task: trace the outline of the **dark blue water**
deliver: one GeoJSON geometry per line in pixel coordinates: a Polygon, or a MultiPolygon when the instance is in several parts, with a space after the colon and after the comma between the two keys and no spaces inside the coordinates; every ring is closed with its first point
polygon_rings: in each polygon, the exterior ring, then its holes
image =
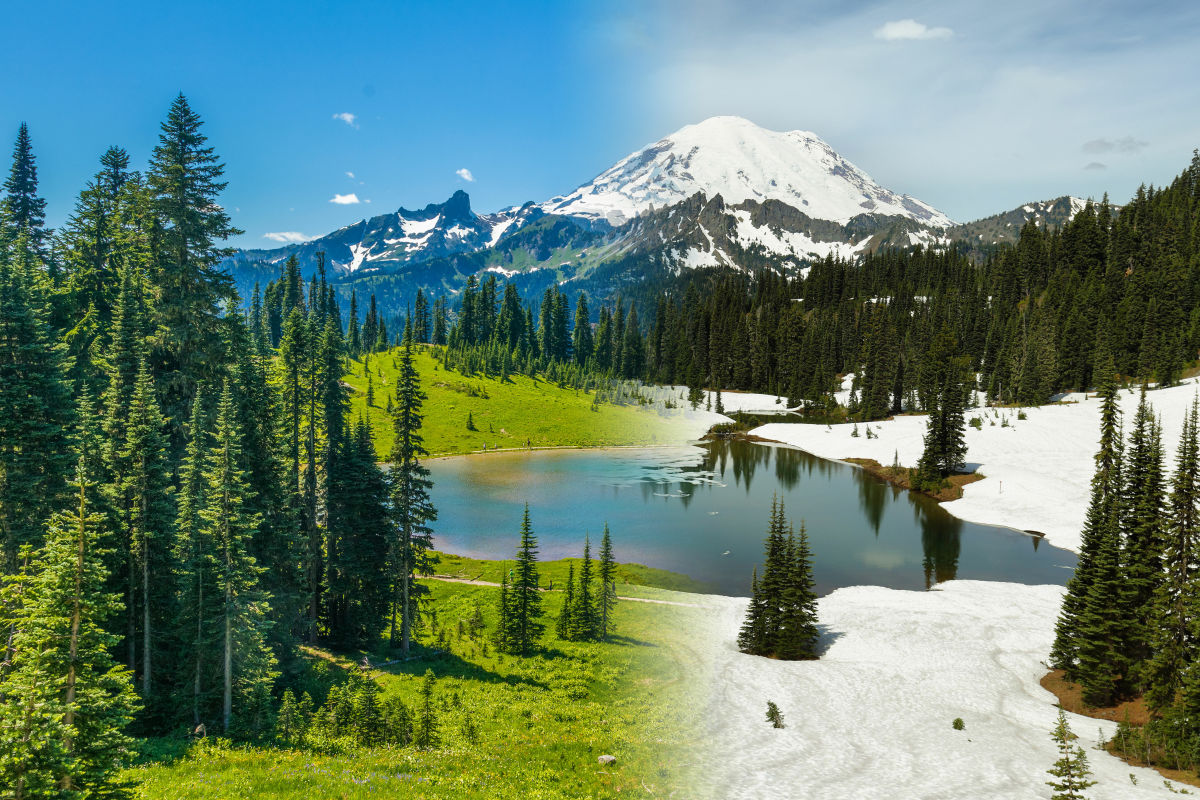
{"type": "Polygon", "coordinates": [[[778,494],[797,529],[804,522],[814,551],[816,581],[822,594],[847,585],[873,585],[916,590],[956,578],[1064,585],[1076,560],[1074,555],[1021,532],[957,520],[931,499],[896,488],[854,467],[820,459],[797,449],[738,441],[718,441],[703,446],[638,450],[550,451],[447,458],[429,462],[434,482],[433,498],[440,514],[434,530],[437,549],[480,558],[512,558],[517,542],[522,509],[528,501],[543,560],[581,555],[585,531],[596,544],[605,521],[610,525],[617,558],[682,573],[707,583],[717,594],[748,595],[753,567],[761,565],[763,543],[772,496],[778,494]]]}

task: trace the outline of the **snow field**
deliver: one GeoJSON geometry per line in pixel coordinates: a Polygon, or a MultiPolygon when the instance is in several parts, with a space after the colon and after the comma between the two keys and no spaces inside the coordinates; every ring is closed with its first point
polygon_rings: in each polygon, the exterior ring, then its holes
{"type": "MultiPolygon", "coordinates": [[[[698,632],[699,666],[711,691],[706,714],[708,750],[701,760],[705,794],[714,798],[794,798],[798,800],[1021,800],[1050,797],[1047,770],[1058,756],[1049,734],[1057,714],[1051,694],[1039,686],[1062,594],[1061,587],[953,580],[928,593],[858,586],[837,590],[820,601],[819,610],[826,653],[816,662],[782,662],[737,653],[736,636],[747,602],[737,598],[706,597],[708,631],[698,632]],[[768,699],[779,704],[787,727],[775,730],[764,719],[768,699]],[[965,720],[963,732],[951,728],[955,717],[965,720]]],[[[1160,775],[1094,750],[1100,731],[1111,737],[1116,724],[1068,714],[1069,722],[1089,758],[1097,783],[1086,795],[1093,800],[1136,800],[1171,796],[1160,775]]]]}
{"type": "MultiPolygon", "coordinates": [[[[946,511],[965,520],[1045,533],[1048,543],[1078,552],[1099,435],[1100,400],[1074,393],[1066,404],[1022,409],[1027,418],[1018,420],[1018,409],[969,408],[966,418],[982,417],[982,429],[966,427],[967,465],[987,477],[965,487],[962,499],[941,504],[946,511]]],[[[858,424],[859,438],[851,436],[854,424],[818,425],[795,423],[770,423],[751,431],[755,435],[794,446],[828,459],[869,458],[889,466],[897,455],[902,466],[916,466],[922,452],[928,416],[918,415],[858,424]],[[865,438],[868,424],[876,438],[865,438]]],[[[1181,385],[1149,392],[1148,400],[1162,421],[1164,450],[1168,469],[1173,463],[1185,414],[1198,393],[1195,381],[1188,381],[1181,385]]],[[[1120,391],[1121,415],[1128,428],[1138,403],[1138,389],[1120,391]]]]}

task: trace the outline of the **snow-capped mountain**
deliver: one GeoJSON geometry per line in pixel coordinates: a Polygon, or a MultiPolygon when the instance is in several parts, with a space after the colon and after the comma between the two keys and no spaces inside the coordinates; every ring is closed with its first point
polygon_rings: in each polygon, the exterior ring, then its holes
{"type": "Polygon", "coordinates": [[[615,227],[653,207],[675,205],[699,192],[710,198],[720,195],[726,203],[777,200],[795,208],[812,218],[845,224],[863,214],[904,217],[931,227],[942,228],[955,224],[946,215],[917,199],[880,187],[866,173],[840,155],[814,133],[804,131],[774,132],[737,117],[720,115],[686,127],[630,155],[576,190],[540,204],[546,213],[605,220],[615,227]]]}
{"type": "Polygon", "coordinates": [[[403,209],[363,220],[311,241],[270,250],[241,251],[234,259],[275,265],[295,253],[307,275],[317,252],[325,252],[328,267],[334,275],[372,272],[386,265],[390,268],[460,253],[473,252],[493,246],[505,235],[514,232],[544,213],[532,203],[504,210],[495,214],[479,215],[472,211],[468,195],[459,189],[445,203],[428,205],[420,210],[403,209]]]}

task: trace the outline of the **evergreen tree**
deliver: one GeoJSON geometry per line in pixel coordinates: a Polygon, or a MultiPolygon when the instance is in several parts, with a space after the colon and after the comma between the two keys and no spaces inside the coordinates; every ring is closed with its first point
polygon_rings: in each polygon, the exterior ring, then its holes
{"type": "Polygon", "coordinates": [[[166,459],[165,422],[158,408],[153,379],[143,358],[130,402],[127,436],[119,459],[128,466],[117,489],[122,516],[132,575],[130,602],[140,606],[141,650],[142,657],[140,681],[143,701],[149,703],[154,688],[152,667],[155,650],[161,653],[161,636],[156,643],[155,635],[161,624],[167,624],[174,616],[169,608],[170,598],[171,543],[175,513],[166,459]]]}
{"type": "Polygon", "coordinates": [[[214,628],[218,576],[215,543],[202,515],[208,504],[207,486],[205,478],[205,460],[208,450],[203,391],[197,390],[187,430],[189,437],[181,467],[175,528],[175,559],[177,574],[178,627],[176,636],[187,672],[187,680],[178,680],[180,704],[188,709],[192,727],[203,723],[203,713],[211,697],[209,686],[214,665],[212,655],[219,650],[220,631],[214,628]]]}
{"type": "Polygon", "coordinates": [[[1046,783],[1055,791],[1051,800],[1086,800],[1084,792],[1096,783],[1089,780],[1090,772],[1085,751],[1080,746],[1072,744],[1076,738],[1070,730],[1065,714],[1060,706],[1057,722],[1052,732],[1052,737],[1058,748],[1059,758],[1048,772],[1055,779],[1046,783]]]}
{"type": "Polygon", "coordinates": [[[267,598],[259,586],[262,569],[255,562],[251,552],[252,537],[261,520],[246,510],[249,491],[245,472],[241,468],[242,460],[236,410],[230,385],[226,382],[218,407],[213,432],[213,445],[205,462],[205,487],[207,502],[201,515],[206,533],[212,540],[217,559],[217,584],[215,588],[222,637],[221,658],[222,699],[221,710],[222,729],[228,733],[234,725],[234,698],[238,701],[238,728],[250,732],[263,729],[264,698],[276,676],[274,657],[265,643],[269,623],[267,598]]]}
{"type": "Polygon", "coordinates": [[[1125,462],[1121,530],[1124,542],[1123,569],[1128,592],[1126,614],[1130,615],[1128,635],[1123,656],[1131,671],[1130,682],[1136,684],[1138,671],[1150,656],[1154,624],[1154,598],[1164,574],[1162,558],[1163,542],[1161,532],[1164,484],[1161,436],[1146,397],[1146,388],[1144,384],[1134,419],[1125,462]]]}
{"type": "Polygon", "coordinates": [[[611,538],[607,523],[605,523],[600,554],[600,560],[598,574],[600,585],[600,590],[597,596],[597,612],[599,627],[599,637],[606,640],[613,626],[611,618],[616,601],[616,567],[614,559],[611,538]]]}
{"type": "Polygon", "coordinates": [[[785,611],[785,622],[779,645],[779,657],[786,660],[816,659],[817,655],[818,630],[817,625],[817,598],[812,571],[812,556],[805,526],[802,521],[798,537],[789,529],[787,552],[789,565],[786,585],[783,594],[783,604],[785,611]]]}
{"type": "Polygon", "coordinates": [[[574,564],[569,565],[568,578],[565,586],[563,604],[556,625],[556,634],[558,638],[566,640],[578,639],[576,616],[577,610],[575,596],[575,583],[574,564]]]}
{"type": "Polygon", "coordinates": [[[1101,388],[1101,432],[1099,448],[1095,457],[1096,470],[1092,480],[1090,503],[1082,536],[1081,551],[1074,574],[1068,582],[1067,590],[1056,626],[1056,635],[1050,658],[1053,666],[1064,670],[1070,680],[1078,680],[1077,663],[1082,635],[1080,617],[1083,613],[1089,591],[1096,580],[1096,560],[1102,550],[1111,550],[1114,545],[1112,527],[1119,518],[1120,495],[1121,449],[1119,411],[1114,371],[1110,357],[1100,373],[1107,376],[1101,388]]]}
{"type": "Polygon", "coordinates": [[[751,597],[748,605],[746,617],[738,634],[738,646],[740,651],[749,654],[762,654],[765,650],[765,626],[766,606],[758,580],[757,567],[755,567],[752,576],[751,597]]]}
{"type": "Polygon", "coordinates": [[[593,338],[586,292],[581,292],[577,304],[573,330],[572,347],[575,362],[581,366],[585,365],[592,356],[593,338]]]}
{"type": "Polygon", "coordinates": [[[508,619],[509,633],[505,636],[504,649],[523,655],[535,648],[541,639],[544,629],[537,563],[537,541],[530,522],[528,503],[526,504],[522,520],[520,544],[517,555],[514,580],[508,589],[509,599],[508,619]]]}
{"type": "Polygon", "coordinates": [[[440,735],[436,709],[434,705],[433,694],[435,683],[435,678],[432,670],[427,669],[422,682],[421,693],[421,705],[417,719],[413,739],[414,746],[420,749],[433,749],[438,747],[440,743],[440,735]]]}
{"type": "Polygon", "coordinates": [[[152,155],[148,177],[161,227],[160,259],[153,277],[158,297],[154,307],[163,336],[154,356],[164,414],[175,426],[173,434],[175,449],[182,450],[181,426],[188,413],[198,382],[216,380],[225,357],[223,311],[236,306],[236,294],[230,276],[219,263],[234,250],[219,246],[221,241],[244,232],[234,226],[217,198],[227,185],[221,178],[225,170],[201,130],[202,121],[181,93],[173,102],[152,155]]]}
{"type": "Polygon", "coordinates": [[[5,195],[4,204],[5,232],[10,240],[15,240],[23,234],[28,238],[28,246],[42,263],[46,263],[49,255],[49,245],[52,232],[44,227],[46,201],[37,195],[38,183],[37,171],[27,124],[22,122],[15,142],[10,173],[4,184],[5,195]]]}
{"type": "Polygon", "coordinates": [[[1164,536],[1163,562],[1167,568],[1155,595],[1155,618],[1151,660],[1145,674],[1147,703],[1154,712],[1162,712],[1175,702],[1188,666],[1196,662],[1197,646],[1194,632],[1200,621],[1200,447],[1198,430],[1200,406],[1194,401],[1186,419],[1177,453],[1164,536]]]}
{"type": "Polygon", "coordinates": [[[97,489],[87,479],[82,456],[77,477],[77,504],[74,512],[57,513],[51,520],[44,547],[38,552],[36,572],[21,577],[25,584],[0,701],[0,780],[14,798],[69,797],[127,797],[131,789],[117,779],[118,772],[132,754],[131,739],[123,732],[138,708],[129,673],[114,662],[110,652],[117,640],[104,629],[120,604],[116,596],[105,592],[106,577],[101,542],[105,535],[103,517],[91,512],[90,497],[97,489]]]}
{"type": "Polygon", "coordinates": [[[49,305],[22,243],[26,237],[22,233],[12,254],[0,246],[0,388],[0,494],[0,538],[3,548],[0,574],[15,572],[21,547],[41,544],[45,521],[64,496],[72,458],[64,445],[72,415],[64,369],[62,345],[55,341],[47,322],[49,305]]]}
{"type": "Polygon", "coordinates": [[[585,544],[579,577],[579,586],[571,621],[574,627],[572,638],[579,640],[590,640],[596,638],[599,633],[599,627],[595,602],[592,591],[593,567],[590,546],[590,541],[585,535],[585,544]]]}
{"type": "Polygon", "coordinates": [[[429,590],[414,580],[415,576],[432,574],[433,560],[428,553],[432,545],[432,531],[428,524],[438,516],[428,494],[432,485],[427,468],[420,462],[420,458],[428,455],[421,436],[423,402],[425,398],[413,360],[411,330],[406,330],[403,347],[401,351],[395,393],[396,400],[393,414],[394,442],[390,457],[389,490],[393,519],[389,558],[392,591],[391,642],[400,646],[403,653],[408,653],[417,600],[429,590]],[[397,631],[397,613],[400,618],[400,627],[397,631]]]}

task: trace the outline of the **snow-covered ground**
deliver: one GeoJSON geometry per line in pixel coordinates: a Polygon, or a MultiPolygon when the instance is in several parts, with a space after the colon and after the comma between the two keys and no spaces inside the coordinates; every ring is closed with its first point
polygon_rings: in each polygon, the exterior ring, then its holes
{"type": "MultiPolygon", "coordinates": [[[[967,427],[968,465],[984,475],[985,479],[965,486],[963,498],[941,506],[963,520],[1042,532],[1052,545],[1078,551],[1099,434],[1100,400],[1071,394],[1072,403],[1023,409],[1027,419],[1018,419],[1018,409],[979,409],[967,411],[967,418],[982,417],[982,429],[967,427]]],[[[866,425],[858,424],[859,437],[852,437],[853,425],[768,424],[751,431],[757,436],[790,444],[827,459],[869,458],[890,466],[896,457],[903,466],[914,466],[921,456],[928,417],[921,415],[868,423],[877,438],[866,439],[866,425]]],[[[1190,380],[1182,385],[1149,392],[1149,401],[1162,420],[1167,464],[1172,465],[1186,411],[1198,393],[1196,383],[1190,380]]],[[[1130,424],[1139,399],[1137,390],[1122,390],[1120,397],[1124,419],[1130,424]]],[[[722,395],[728,409],[733,395],[722,395]]]]}
{"type": "MultiPolygon", "coordinates": [[[[707,630],[696,632],[697,667],[709,688],[707,746],[699,768],[712,798],[793,798],[797,800],[933,800],[1023,800],[1051,797],[1046,770],[1058,757],[1049,733],[1057,714],[1052,695],[1039,686],[1063,589],[1058,587],[953,580],[928,593],[859,586],[841,589],[820,600],[819,610],[826,651],[818,662],[783,662],[739,654],[735,641],[746,601],[727,597],[705,597],[707,630]],[[764,719],[768,699],[779,704],[787,727],[774,730],[764,719]],[[952,720],[962,717],[966,730],[953,731],[952,720]]],[[[1101,730],[1110,737],[1116,724],[1068,714],[1070,725],[1087,751],[1098,784],[1086,793],[1093,800],[1135,800],[1172,795],[1155,771],[1133,767],[1094,748],[1101,730]]]]}

